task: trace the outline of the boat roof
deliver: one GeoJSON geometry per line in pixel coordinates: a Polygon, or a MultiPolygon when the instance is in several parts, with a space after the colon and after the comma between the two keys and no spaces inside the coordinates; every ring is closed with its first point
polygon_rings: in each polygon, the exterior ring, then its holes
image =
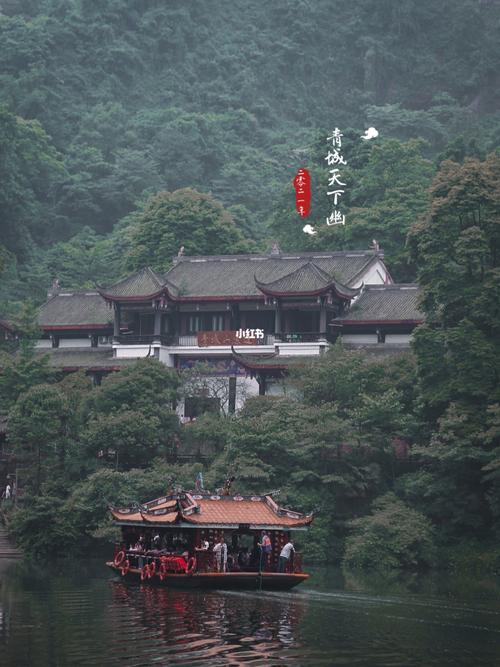
{"type": "Polygon", "coordinates": [[[130,525],[146,527],[226,528],[237,529],[243,526],[250,529],[288,530],[306,528],[314,518],[312,514],[305,514],[278,506],[270,495],[224,495],[190,492],[180,492],[166,495],[144,504],[125,508],[109,508],[116,523],[120,525],[130,525]]]}

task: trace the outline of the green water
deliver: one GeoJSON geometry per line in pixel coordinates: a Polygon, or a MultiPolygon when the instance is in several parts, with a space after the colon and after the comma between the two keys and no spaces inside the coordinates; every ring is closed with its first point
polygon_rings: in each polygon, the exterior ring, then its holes
{"type": "Polygon", "coordinates": [[[336,569],[317,568],[310,582],[289,593],[181,591],[125,583],[112,575],[100,561],[64,563],[46,567],[1,561],[0,566],[0,665],[29,667],[104,666],[134,667],[156,665],[202,665],[207,667],[224,665],[301,666],[317,665],[379,667],[500,666],[500,579],[489,576],[446,576],[442,574],[399,577],[350,574],[345,576],[336,569]]]}

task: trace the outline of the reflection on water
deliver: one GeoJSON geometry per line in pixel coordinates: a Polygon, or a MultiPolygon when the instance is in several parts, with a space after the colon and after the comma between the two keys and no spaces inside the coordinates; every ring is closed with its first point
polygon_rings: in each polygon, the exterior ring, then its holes
{"type": "Polygon", "coordinates": [[[309,583],[291,593],[186,591],[126,583],[112,576],[100,562],[61,564],[50,569],[15,562],[7,569],[5,561],[0,563],[0,665],[15,667],[70,667],[82,665],[133,667],[156,665],[217,665],[294,666],[325,665],[439,667],[447,665],[483,667],[500,665],[500,589],[498,580],[459,577],[400,575],[385,576],[343,572],[333,569],[317,569],[309,583]]]}

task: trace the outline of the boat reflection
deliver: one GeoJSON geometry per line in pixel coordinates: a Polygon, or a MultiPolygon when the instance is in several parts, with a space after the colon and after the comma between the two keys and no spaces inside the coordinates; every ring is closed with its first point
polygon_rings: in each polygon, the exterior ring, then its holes
{"type": "Polygon", "coordinates": [[[194,591],[145,586],[132,586],[120,581],[113,581],[112,586],[112,601],[108,616],[114,622],[114,654],[118,650],[124,651],[127,641],[137,657],[137,637],[142,635],[149,650],[154,646],[157,659],[175,656],[175,664],[189,664],[220,665],[223,658],[226,665],[297,665],[302,664],[300,656],[301,645],[297,635],[307,602],[288,593],[270,594],[234,592],[194,591]]]}

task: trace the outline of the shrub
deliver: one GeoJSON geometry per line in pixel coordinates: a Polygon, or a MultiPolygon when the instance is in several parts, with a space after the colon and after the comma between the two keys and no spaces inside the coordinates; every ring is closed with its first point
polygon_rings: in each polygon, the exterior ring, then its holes
{"type": "Polygon", "coordinates": [[[434,552],[433,530],[430,521],[421,513],[408,507],[391,492],[373,501],[372,514],[352,521],[351,526],[353,531],[346,541],[346,547],[343,564],[351,567],[372,568],[376,567],[389,568],[415,568],[432,565],[435,559],[434,552]]]}

